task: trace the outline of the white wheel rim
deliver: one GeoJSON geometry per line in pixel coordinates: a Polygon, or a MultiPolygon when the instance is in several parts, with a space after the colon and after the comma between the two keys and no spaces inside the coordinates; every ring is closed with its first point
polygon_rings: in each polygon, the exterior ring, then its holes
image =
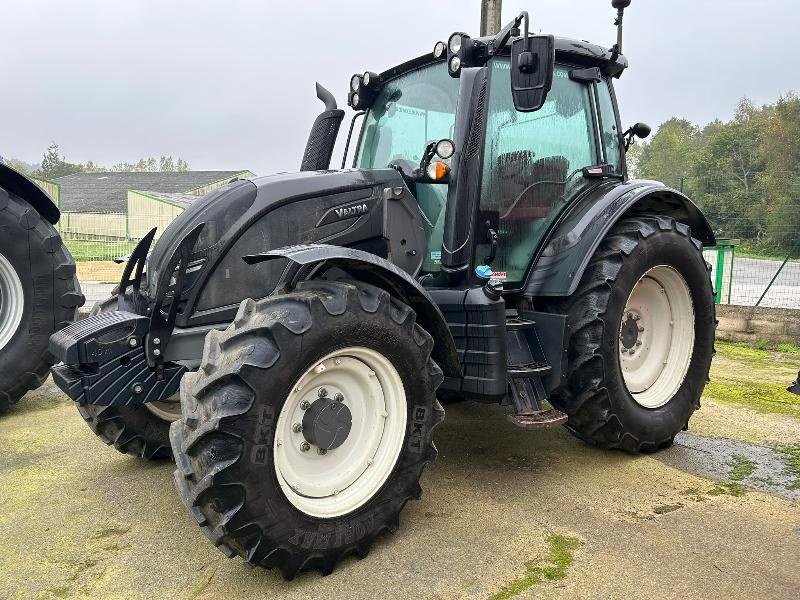
{"type": "Polygon", "coordinates": [[[654,409],[667,404],[677,392],[684,380],[690,364],[694,347],[694,309],[690,291],[686,281],[674,268],[667,266],[656,266],[647,271],[635,285],[628,299],[621,322],[618,343],[621,369],[626,386],[636,402],[644,407],[654,409]]]}
{"type": "Polygon", "coordinates": [[[296,381],[279,414],[273,447],[275,472],[282,491],[294,507],[309,515],[320,518],[333,518],[349,513],[366,503],[379,491],[393,470],[401,451],[406,429],[407,407],[402,379],[390,361],[377,351],[362,347],[348,347],[327,355],[310,368],[296,381]],[[323,454],[314,445],[303,451],[303,443],[307,441],[302,431],[296,431],[295,424],[302,423],[304,414],[304,402],[312,403],[319,398],[321,387],[326,393],[325,397],[334,398],[341,394],[343,403],[352,414],[352,425],[348,436],[340,446],[323,454]]]}
{"type": "Polygon", "coordinates": [[[20,325],[24,310],[24,293],[21,281],[16,271],[6,257],[0,254],[0,351],[12,340],[20,325]]]}
{"type": "Polygon", "coordinates": [[[159,401],[145,403],[144,405],[151,413],[168,422],[174,422],[182,417],[179,395],[175,395],[167,399],[159,401]]]}

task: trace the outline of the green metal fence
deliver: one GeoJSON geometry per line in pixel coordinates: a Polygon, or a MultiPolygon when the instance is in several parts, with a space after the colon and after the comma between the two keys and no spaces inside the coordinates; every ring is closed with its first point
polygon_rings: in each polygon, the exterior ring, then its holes
{"type": "Polygon", "coordinates": [[[682,176],[662,178],[664,182],[684,192],[697,203],[709,220],[718,240],[718,246],[705,252],[706,259],[712,265],[716,296],[718,303],[800,309],[800,176],[793,173],[743,173],[739,175],[700,177],[682,176]]]}

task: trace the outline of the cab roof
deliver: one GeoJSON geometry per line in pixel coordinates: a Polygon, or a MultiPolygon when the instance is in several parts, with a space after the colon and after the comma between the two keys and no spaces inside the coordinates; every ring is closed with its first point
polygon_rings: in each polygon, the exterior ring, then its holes
{"type": "MultiPolygon", "coordinates": [[[[588,67],[599,67],[604,74],[613,77],[619,77],[628,66],[627,58],[621,54],[612,62],[612,51],[599,45],[583,40],[578,40],[555,36],[555,44],[556,62],[571,64],[588,67]]],[[[431,51],[387,70],[380,74],[380,78],[384,82],[426,65],[446,61],[446,54],[437,60],[431,51]]],[[[511,38],[506,46],[500,49],[497,54],[502,55],[509,55],[511,43],[515,38],[511,38]]],[[[484,37],[476,39],[487,44],[493,37],[484,37]]]]}

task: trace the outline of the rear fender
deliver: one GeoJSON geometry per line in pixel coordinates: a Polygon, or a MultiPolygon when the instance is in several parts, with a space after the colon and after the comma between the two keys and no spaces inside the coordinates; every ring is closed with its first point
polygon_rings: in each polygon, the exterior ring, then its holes
{"type": "Polygon", "coordinates": [[[60,217],[60,211],[49,195],[30,179],[7,165],[0,162],[0,187],[18,196],[27,202],[44,218],[53,225],[57,223],[60,217]]]}
{"type": "Polygon", "coordinates": [[[592,189],[577,200],[566,215],[548,236],[543,250],[533,263],[524,286],[524,294],[532,296],[568,296],[574,293],[591,258],[603,239],[615,224],[623,217],[650,214],[660,214],[669,216],[691,228],[692,236],[698,239],[706,246],[716,245],[715,237],[707,220],[698,207],[684,194],[659,182],[646,180],[632,180],[627,182],[606,183],[592,189]]]}
{"type": "Polygon", "coordinates": [[[356,279],[381,287],[413,308],[417,315],[417,322],[430,333],[434,341],[433,357],[447,377],[461,377],[461,369],[455,344],[443,314],[424,288],[412,277],[389,261],[364,251],[344,247],[322,244],[283,247],[260,254],[243,257],[246,263],[251,264],[282,258],[288,259],[288,263],[276,288],[276,292],[291,290],[301,281],[321,277],[327,270],[338,269],[356,279]]]}

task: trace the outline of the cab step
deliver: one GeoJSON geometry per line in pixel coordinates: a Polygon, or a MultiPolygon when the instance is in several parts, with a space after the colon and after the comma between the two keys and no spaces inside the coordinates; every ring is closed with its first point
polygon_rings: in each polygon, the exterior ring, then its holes
{"type": "Polygon", "coordinates": [[[524,429],[543,429],[550,428],[562,425],[567,421],[568,417],[566,414],[556,409],[551,409],[547,410],[540,410],[525,414],[518,414],[518,413],[507,415],[507,420],[517,426],[524,429]]]}
{"type": "Polygon", "coordinates": [[[529,364],[512,366],[508,366],[508,376],[514,379],[518,379],[527,378],[545,375],[551,371],[552,369],[551,365],[544,363],[534,362],[529,364]]]}

